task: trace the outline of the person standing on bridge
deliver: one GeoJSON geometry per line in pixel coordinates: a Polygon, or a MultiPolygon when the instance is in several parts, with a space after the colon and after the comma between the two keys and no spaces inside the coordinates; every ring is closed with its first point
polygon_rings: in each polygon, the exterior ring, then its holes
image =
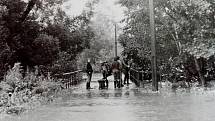
{"type": "Polygon", "coordinates": [[[92,66],[90,62],[90,59],[88,59],[86,70],[87,75],[88,79],[86,85],[86,89],[90,89],[91,88],[90,85],[91,80],[93,71],[92,66]]]}
{"type": "Polygon", "coordinates": [[[107,89],[108,87],[108,78],[107,80],[108,74],[108,66],[106,60],[105,62],[101,62],[101,70],[103,77],[103,78],[105,81],[106,85],[105,85],[107,89]]]}
{"type": "Polygon", "coordinates": [[[112,64],[112,70],[114,77],[114,88],[118,87],[119,89],[120,87],[120,63],[118,62],[118,58],[116,57],[115,56],[114,61],[112,64]]]}
{"type": "Polygon", "coordinates": [[[130,65],[127,59],[126,59],[123,64],[124,66],[124,76],[125,74],[124,79],[124,84],[127,84],[128,86],[129,82],[129,77],[130,65]]]}
{"type": "Polygon", "coordinates": [[[123,81],[122,78],[122,69],[123,69],[122,65],[122,61],[121,61],[119,56],[117,56],[117,60],[119,63],[119,71],[120,83],[119,81],[120,85],[119,83],[120,87],[123,87],[124,86],[122,82],[123,81]]]}

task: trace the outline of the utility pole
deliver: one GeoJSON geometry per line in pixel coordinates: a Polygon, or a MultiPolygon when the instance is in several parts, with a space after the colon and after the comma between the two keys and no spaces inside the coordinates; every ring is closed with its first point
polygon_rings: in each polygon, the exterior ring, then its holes
{"type": "Polygon", "coordinates": [[[117,29],[116,22],[114,26],[115,26],[115,57],[117,57],[117,29]]]}
{"type": "Polygon", "coordinates": [[[156,67],[157,69],[156,58],[156,47],[155,32],[155,26],[154,13],[154,9],[153,0],[149,0],[149,4],[150,16],[150,21],[151,37],[151,60],[152,76],[152,90],[154,91],[158,91],[158,86],[157,75],[157,71],[156,67]]]}

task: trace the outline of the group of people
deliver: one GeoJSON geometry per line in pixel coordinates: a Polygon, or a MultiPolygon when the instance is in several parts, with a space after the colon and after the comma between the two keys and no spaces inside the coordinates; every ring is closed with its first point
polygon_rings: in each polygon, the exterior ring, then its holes
{"type": "MultiPolygon", "coordinates": [[[[109,82],[107,78],[109,76],[113,74],[114,78],[114,88],[120,88],[124,86],[126,83],[128,86],[129,82],[129,78],[130,64],[128,61],[122,61],[121,62],[120,57],[116,56],[118,57],[115,57],[113,62],[110,65],[109,63],[105,61],[106,62],[101,62],[101,69],[100,69],[103,76],[103,79],[105,83],[106,88],[108,88],[109,84],[109,82]],[[123,72],[125,76],[124,77],[124,82],[123,84],[122,74],[123,72]]],[[[88,60],[86,68],[87,77],[88,77],[86,85],[86,88],[89,89],[91,88],[90,85],[91,80],[93,71],[92,64],[91,66],[90,60],[88,60]]]]}

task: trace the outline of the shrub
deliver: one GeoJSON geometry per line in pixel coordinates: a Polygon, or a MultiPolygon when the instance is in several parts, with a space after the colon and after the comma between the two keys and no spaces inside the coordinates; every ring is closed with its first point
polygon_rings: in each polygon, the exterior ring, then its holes
{"type": "Polygon", "coordinates": [[[9,69],[5,77],[5,80],[0,83],[0,107],[5,107],[6,110],[5,110],[8,114],[12,113],[19,114],[19,113],[25,111],[22,109],[28,108],[25,104],[29,105],[33,104],[33,106],[35,102],[40,102],[36,104],[37,106],[47,102],[48,101],[52,100],[53,96],[61,89],[61,83],[59,82],[54,81],[51,77],[49,73],[46,77],[42,75],[38,76],[38,72],[37,68],[36,70],[32,72],[27,69],[26,73],[24,74],[21,66],[20,63],[16,63],[13,68],[9,69]],[[11,97],[9,96],[9,92],[13,92],[12,93],[11,97]],[[6,107],[10,107],[11,108],[6,108],[6,107]],[[25,77],[22,76],[25,75],[25,77]]]}
{"type": "Polygon", "coordinates": [[[13,68],[8,70],[8,71],[5,78],[5,82],[13,88],[14,91],[15,87],[21,87],[23,78],[21,71],[22,73],[21,64],[22,63],[15,63],[13,68]]]}

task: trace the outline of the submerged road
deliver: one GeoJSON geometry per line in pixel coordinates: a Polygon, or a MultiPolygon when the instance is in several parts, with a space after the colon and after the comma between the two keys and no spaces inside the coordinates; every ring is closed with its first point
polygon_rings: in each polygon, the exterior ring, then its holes
{"type": "MultiPolygon", "coordinates": [[[[142,88],[138,88],[131,84],[120,89],[113,89],[113,82],[110,83],[110,88],[107,90],[98,90],[98,85],[97,80],[101,78],[101,74],[96,74],[98,75],[94,75],[92,84],[91,86],[95,89],[87,90],[85,88],[85,82],[84,82],[70,90],[64,95],[59,97],[58,100],[48,105],[45,105],[39,108],[25,113],[19,116],[15,116],[7,117],[0,121],[215,121],[215,91],[212,90],[204,91],[200,89],[195,89],[188,91],[180,91],[172,92],[171,89],[163,87],[159,93],[154,93],[149,90],[142,88]]],[[[112,80],[112,77],[109,78],[112,80]]]]}

